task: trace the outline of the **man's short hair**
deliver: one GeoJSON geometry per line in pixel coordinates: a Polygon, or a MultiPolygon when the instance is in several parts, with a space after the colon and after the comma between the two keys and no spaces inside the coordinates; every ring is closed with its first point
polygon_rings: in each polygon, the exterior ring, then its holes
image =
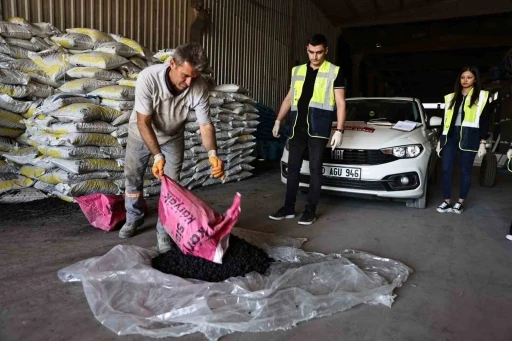
{"type": "Polygon", "coordinates": [[[187,61],[196,71],[201,72],[208,68],[209,61],[203,48],[200,44],[196,43],[186,43],[178,46],[175,50],[173,54],[173,59],[177,65],[181,65],[187,61]]]}
{"type": "Polygon", "coordinates": [[[326,37],[322,34],[320,34],[316,33],[318,34],[313,34],[308,40],[308,45],[316,46],[321,45],[325,48],[329,47],[328,46],[326,37]]]}

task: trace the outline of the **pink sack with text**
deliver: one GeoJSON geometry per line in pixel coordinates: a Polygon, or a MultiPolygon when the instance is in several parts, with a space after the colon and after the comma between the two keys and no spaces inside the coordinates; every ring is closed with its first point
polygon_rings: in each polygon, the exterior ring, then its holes
{"type": "Polygon", "coordinates": [[[106,231],[110,231],[126,220],[126,214],[124,196],[122,195],[106,195],[98,193],[74,198],[77,203],[78,203],[84,214],[92,226],[106,231]]]}
{"type": "Polygon", "coordinates": [[[221,264],[223,256],[229,245],[229,235],[237,221],[241,210],[241,195],[237,192],[231,206],[224,215],[216,212],[204,201],[165,175],[162,179],[162,185],[159,203],[159,214],[160,222],[183,253],[199,257],[221,264]]]}

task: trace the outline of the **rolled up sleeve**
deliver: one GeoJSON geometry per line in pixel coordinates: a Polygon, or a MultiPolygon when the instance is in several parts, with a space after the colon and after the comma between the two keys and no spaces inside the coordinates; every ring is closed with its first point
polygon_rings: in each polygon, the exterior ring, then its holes
{"type": "Polygon", "coordinates": [[[197,123],[202,124],[210,124],[211,120],[209,108],[209,99],[208,101],[209,93],[206,83],[200,79],[199,83],[194,93],[194,99],[193,104],[191,108],[195,111],[197,119],[197,123]]]}
{"type": "Polygon", "coordinates": [[[136,83],[135,95],[135,99],[134,110],[139,113],[143,115],[153,115],[153,108],[152,89],[152,85],[148,79],[143,72],[139,76],[136,83]]]}

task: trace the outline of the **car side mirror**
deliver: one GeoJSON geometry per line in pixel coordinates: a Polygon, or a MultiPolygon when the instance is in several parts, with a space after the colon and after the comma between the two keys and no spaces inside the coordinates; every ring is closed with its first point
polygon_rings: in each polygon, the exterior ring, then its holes
{"type": "Polygon", "coordinates": [[[432,127],[438,127],[442,125],[442,118],[440,117],[434,116],[430,118],[429,122],[429,126],[432,127]]]}

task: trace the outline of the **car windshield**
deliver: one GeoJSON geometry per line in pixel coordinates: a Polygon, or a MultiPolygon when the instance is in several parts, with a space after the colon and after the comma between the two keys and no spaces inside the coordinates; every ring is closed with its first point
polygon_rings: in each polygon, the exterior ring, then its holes
{"type": "Polygon", "coordinates": [[[420,114],[416,102],[412,101],[385,99],[364,99],[360,100],[346,100],[347,110],[347,114],[346,121],[385,122],[395,123],[399,121],[409,120],[410,121],[421,122],[420,114]]]}

